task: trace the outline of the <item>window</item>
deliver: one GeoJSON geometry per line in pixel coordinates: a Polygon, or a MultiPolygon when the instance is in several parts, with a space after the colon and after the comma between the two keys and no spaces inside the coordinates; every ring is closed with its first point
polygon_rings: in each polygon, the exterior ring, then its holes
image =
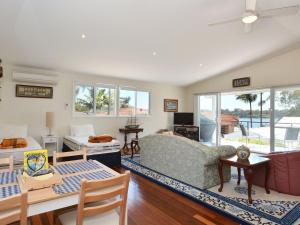
{"type": "Polygon", "coordinates": [[[104,85],[87,85],[78,84],[75,85],[74,102],[74,109],[75,113],[82,114],[87,114],[103,116],[108,115],[115,115],[115,100],[116,88],[112,86],[104,85]]]}
{"type": "Polygon", "coordinates": [[[76,85],[75,88],[75,111],[77,112],[89,114],[87,113],[93,113],[94,111],[94,88],[93,86],[85,85],[76,85]]]}
{"type": "Polygon", "coordinates": [[[129,88],[120,88],[119,93],[119,115],[123,116],[142,115],[149,115],[150,113],[149,107],[150,105],[150,93],[146,91],[141,91],[129,88]]]}
{"type": "Polygon", "coordinates": [[[300,86],[293,87],[273,88],[247,91],[243,91],[228,93],[217,93],[214,95],[198,95],[195,99],[195,103],[197,112],[198,124],[200,124],[200,137],[201,141],[209,145],[232,145],[236,147],[243,145],[247,145],[252,151],[263,153],[288,151],[296,150],[300,148],[300,86]],[[215,133],[218,138],[215,139],[215,133]]]}
{"type": "Polygon", "coordinates": [[[149,103],[150,96],[149,92],[143,91],[137,91],[136,94],[137,94],[136,113],[138,115],[149,115],[149,109],[150,101],[149,103]]]}
{"type": "Polygon", "coordinates": [[[74,84],[74,107],[73,111],[75,115],[107,116],[117,115],[116,114],[118,108],[118,116],[133,116],[137,115],[139,116],[146,115],[150,115],[150,92],[142,90],[138,90],[133,88],[118,88],[112,85],[90,84],[74,84]]]}
{"type": "Polygon", "coordinates": [[[283,151],[296,150],[300,148],[300,87],[291,87],[290,88],[274,89],[274,106],[275,107],[274,114],[274,151],[283,151]]]}
{"type": "Polygon", "coordinates": [[[96,87],[96,92],[95,96],[96,102],[96,114],[99,115],[113,115],[115,111],[115,92],[116,92],[114,88],[102,87],[96,87]]]}

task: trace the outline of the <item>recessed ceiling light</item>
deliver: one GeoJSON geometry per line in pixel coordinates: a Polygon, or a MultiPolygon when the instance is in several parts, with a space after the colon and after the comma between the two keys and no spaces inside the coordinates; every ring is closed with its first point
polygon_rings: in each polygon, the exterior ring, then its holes
{"type": "Polygon", "coordinates": [[[202,67],[204,65],[200,63],[199,66],[202,67]]]}
{"type": "Polygon", "coordinates": [[[81,36],[82,39],[85,39],[86,37],[85,33],[84,35],[83,33],[81,36]]]}
{"type": "Polygon", "coordinates": [[[157,52],[153,51],[155,52],[152,52],[152,55],[155,56],[157,55],[157,52]]]}
{"type": "Polygon", "coordinates": [[[255,22],[258,18],[258,16],[254,13],[256,12],[248,11],[244,14],[244,15],[242,19],[242,22],[246,24],[250,24],[255,22]]]}

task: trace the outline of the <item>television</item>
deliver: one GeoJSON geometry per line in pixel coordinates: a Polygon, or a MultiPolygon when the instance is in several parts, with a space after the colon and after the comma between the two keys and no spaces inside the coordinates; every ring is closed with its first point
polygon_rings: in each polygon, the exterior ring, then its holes
{"type": "Polygon", "coordinates": [[[193,113],[183,112],[178,113],[180,112],[176,113],[174,113],[174,125],[194,125],[194,115],[193,113]]]}

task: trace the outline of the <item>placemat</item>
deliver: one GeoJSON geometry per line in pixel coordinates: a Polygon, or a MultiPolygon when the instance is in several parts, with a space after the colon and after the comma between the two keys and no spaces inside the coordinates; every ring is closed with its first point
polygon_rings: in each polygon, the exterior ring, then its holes
{"type": "Polygon", "coordinates": [[[92,160],[88,160],[88,161],[81,162],[77,162],[65,164],[62,164],[55,166],[55,169],[62,175],[70,174],[80,172],[88,171],[103,168],[98,163],[92,160]]]}
{"type": "Polygon", "coordinates": [[[11,196],[14,195],[20,194],[20,192],[21,192],[18,184],[16,184],[12,185],[3,187],[0,187],[0,198],[6,198],[11,196]]]}
{"type": "Polygon", "coordinates": [[[53,186],[53,190],[58,194],[64,194],[68,193],[77,192],[80,190],[80,182],[82,179],[93,180],[105,179],[106,178],[113,177],[114,175],[106,171],[102,170],[100,171],[96,171],[94,172],[81,174],[67,177],[63,178],[63,184],[53,186]]]}
{"type": "Polygon", "coordinates": [[[17,182],[17,175],[21,173],[21,171],[19,168],[18,170],[14,170],[10,172],[11,171],[4,172],[0,172],[0,185],[6,184],[13,183],[17,182]]]}

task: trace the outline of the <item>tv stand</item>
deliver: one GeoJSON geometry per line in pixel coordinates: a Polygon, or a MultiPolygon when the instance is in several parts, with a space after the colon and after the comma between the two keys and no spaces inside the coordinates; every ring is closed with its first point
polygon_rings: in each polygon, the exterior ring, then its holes
{"type": "Polygon", "coordinates": [[[175,132],[183,136],[192,140],[194,140],[199,142],[199,128],[198,126],[188,125],[174,125],[174,132],[175,132]]]}

